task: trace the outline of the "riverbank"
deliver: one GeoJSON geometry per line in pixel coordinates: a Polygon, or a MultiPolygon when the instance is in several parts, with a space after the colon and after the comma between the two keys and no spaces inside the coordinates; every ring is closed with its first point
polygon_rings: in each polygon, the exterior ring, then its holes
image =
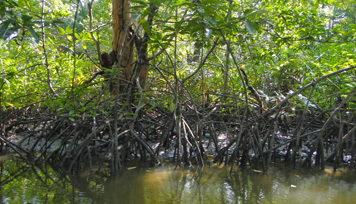
{"type": "Polygon", "coordinates": [[[179,127],[174,119],[172,121],[172,113],[159,108],[142,108],[138,115],[117,121],[110,119],[111,115],[94,117],[84,114],[80,117],[69,117],[64,114],[60,116],[52,112],[33,111],[21,112],[8,112],[6,121],[2,125],[1,147],[3,151],[15,152],[32,162],[41,160],[67,166],[69,171],[79,171],[81,166],[91,166],[108,164],[116,172],[124,166],[127,161],[138,160],[158,165],[167,162],[173,162],[179,165],[188,166],[196,165],[202,167],[208,163],[235,165],[263,171],[267,171],[269,166],[273,162],[283,162],[287,165],[310,167],[314,164],[322,169],[326,162],[333,165],[335,170],[340,167],[347,166],[354,167],[355,161],[353,152],[355,148],[352,121],[344,121],[336,126],[325,127],[329,120],[324,113],[307,113],[303,116],[303,111],[292,113],[283,112],[266,117],[251,115],[247,121],[243,120],[243,109],[228,113],[216,106],[204,109],[201,116],[192,110],[185,110],[179,127]]]}

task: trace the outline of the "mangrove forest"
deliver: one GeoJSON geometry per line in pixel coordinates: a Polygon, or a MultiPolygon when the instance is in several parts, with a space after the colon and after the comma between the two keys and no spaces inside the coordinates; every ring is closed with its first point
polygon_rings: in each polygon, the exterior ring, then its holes
{"type": "Polygon", "coordinates": [[[117,175],[125,169],[132,168],[132,163],[157,168],[169,164],[175,169],[197,169],[203,171],[207,166],[220,165],[227,167],[231,173],[238,169],[249,169],[255,172],[267,172],[278,164],[281,168],[326,169],[331,168],[334,172],[341,168],[356,169],[356,3],[350,0],[273,0],[269,1],[251,0],[80,0],[0,0],[0,155],[14,155],[29,168],[39,165],[50,165],[57,171],[71,173],[89,172],[94,173],[110,171],[110,175],[117,175]]]}

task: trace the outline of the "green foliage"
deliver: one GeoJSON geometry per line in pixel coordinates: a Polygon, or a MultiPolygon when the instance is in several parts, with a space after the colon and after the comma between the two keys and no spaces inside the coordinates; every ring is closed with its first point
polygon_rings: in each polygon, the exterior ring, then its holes
{"type": "MultiPolygon", "coordinates": [[[[226,94],[231,95],[227,101],[233,102],[234,98],[243,96],[243,85],[238,68],[244,69],[251,85],[256,89],[267,107],[278,102],[278,98],[298,89],[321,76],[345,67],[355,65],[356,55],[354,51],[355,43],[356,24],[354,16],[356,6],[350,1],[288,1],[251,1],[233,2],[218,0],[187,1],[149,0],[133,0],[131,10],[133,28],[149,34],[149,54],[165,51],[149,63],[152,63],[147,91],[147,102],[170,110],[174,109],[174,99],[173,95],[176,78],[180,82],[190,75],[186,82],[178,87],[181,99],[193,104],[201,103],[204,94],[208,92],[212,95],[212,100],[221,101],[217,95],[223,93],[225,63],[229,64],[228,79],[226,94]],[[149,4],[155,4],[160,8],[154,17],[152,27],[148,24],[149,4]],[[223,37],[230,42],[231,50],[229,61],[226,63],[226,42],[223,37]],[[200,53],[197,61],[188,62],[188,56],[193,56],[198,49],[200,53]],[[217,45],[209,56],[204,60],[216,40],[217,45]]],[[[57,0],[47,1],[44,19],[47,52],[44,53],[42,42],[42,5],[37,1],[1,1],[0,3],[0,58],[1,74],[0,78],[1,106],[8,108],[12,107],[21,108],[34,104],[76,117],[84,113],[93,115],[100,114],[96,110],[98,101],[107,99],[99,97],[105,84],[102,79],[97,78],[91,85],[83,84],[99,67],[94,64],[98,62],[97,48],[89,29],[88,6],[80,3],[78,14],[75,18],[75,5],[66,1],[57,0]],[[47,55],[52,84],[58,96],[53,97],[48,87],[47,67],[43,58],[47,55]]],[[[346,94],[355,84],[355,73],[351,71],[323,82],[316,87],[313,98],[320,106],[330,107],[330,97],[336,97],[337,93],[346,94]]],[[[100,43],[101,51],[111,52],[111,26],[101,26],[111,21],[110,14],[111,2],[107,0],[93,3],[93,34],[100,43]]],[[[256,99],[249,93],[251,101],[256,99]]],[[[104,97],[110,97],[104,93],[104,97]]]]}

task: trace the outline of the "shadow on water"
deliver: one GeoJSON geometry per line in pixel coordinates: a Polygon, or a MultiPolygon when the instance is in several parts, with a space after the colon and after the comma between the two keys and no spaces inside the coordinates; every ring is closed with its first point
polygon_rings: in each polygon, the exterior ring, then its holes
{"type": "Polygon", "coordinates": [[[39,165],[32,168],[15,156],[0,156],[1,175],[0,180],[0,203],[96,203],[103,204],[122,203],[126,204],[165,203],[180,203],[184,204],[205,203],[286,203],[290,204],[297,203],[343,203],[348,204],[355,203],[356,197],[355,172],[342,169],[334,173],[330,168],[322,172],[310,169],[292,170],[275,166],[266,174],[257,171],[236,169],[230,175],[230,168],[221,166],[207,166],[200,173],[193,169],[179,170],[174,170],[174,166],[169,166],[150,168],[129,168],[120,175],[114,178],[110,177],[109,171],[103,171],[99,174],[89,174],[85,172],[74,176],[62,174],[47,165],[39,165]]]}

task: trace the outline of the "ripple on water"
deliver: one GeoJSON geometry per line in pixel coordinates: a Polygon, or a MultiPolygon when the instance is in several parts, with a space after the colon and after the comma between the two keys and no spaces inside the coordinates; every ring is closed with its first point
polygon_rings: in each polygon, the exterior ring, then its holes
{"type": "Polygon", "coordinates": [[[110,177],[109,174],[80,174],[81,176],[64,175],[55,171],[48,165],[37,166],[31,169],[22,161],[13,157],[1,157],[0,162],[2,171],[0,194],[3,203],[27,203],[31,202],[62,203],[98,203],[102,204],[121,203],[127,204],[170,203],[194,204],[199,203],[209,204],[222,203],[286,203],[290,204],[297,203],[304,203],[309,204],[318,203],[329,204],[333,203],[354,204],[356,199],[355,172],[343,169],[333,172],[331,168],[327,168],[324,172],[316,171],[311,169],[293,170],[282,168],[272,167],[267,174],[256,171],[235,169],[230,174],[230,167],[215,165],[207,166],[201,172],[193,168],[176,170],[174,166],[167,166],[152,168],[131,168],[115,178],[110,177]]]}

